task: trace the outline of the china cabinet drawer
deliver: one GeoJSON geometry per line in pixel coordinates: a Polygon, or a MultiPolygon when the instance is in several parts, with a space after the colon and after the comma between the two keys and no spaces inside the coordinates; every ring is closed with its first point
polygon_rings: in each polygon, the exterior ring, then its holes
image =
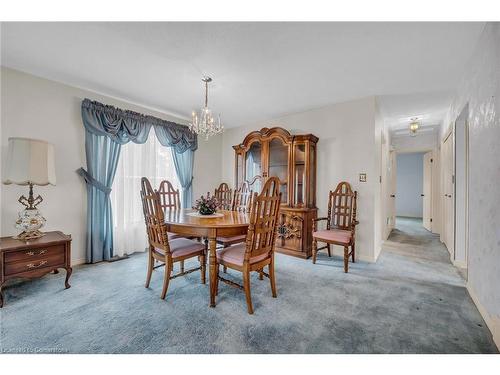
{"type": "Polygon", "coordinates": [[[12,275],[25,272],[34,271],[45,268],[64,264],[64,253],[60,253],[49,256],[36,259],[28,260],[24,260],[12,263],[5,264],[5,275],[12,275]]]}
{"type": "Polygon", "coordinates": [[[59,246],[43,247],[44,248],[29,249],[29,248],[12,252],[5,252],[5,263],[11,263],[21,261],[34,261],[41,260],[48,257],[59,254],[64,254],[65,249],[64,245],[57,245],[59,246]]]}

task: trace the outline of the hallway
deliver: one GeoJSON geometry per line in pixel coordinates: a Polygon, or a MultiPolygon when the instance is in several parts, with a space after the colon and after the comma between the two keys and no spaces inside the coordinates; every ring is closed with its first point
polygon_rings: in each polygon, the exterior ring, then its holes
{"type": "Polygon", "coordinates": [[[427,338],[432,342],[440,337],[447,343],[442,352],[455,352],[452,343],[458,344],[461,351],[473,353],[478,352],[484,353],[497,352],[490,333],[468,293],[465,286],[466,282],[458,269],[451,264],[448,251],[439,239],[439,235],[433,234],[422,227],[422,219],[397,217],[396,224],[387,241],[384,242],[382,252],[377,263],[384,269],[384,276],[398,281],[408,289],[402,308],[414,310],[408,322],[409,326],[428,326],[430,334],[427,338]]]}

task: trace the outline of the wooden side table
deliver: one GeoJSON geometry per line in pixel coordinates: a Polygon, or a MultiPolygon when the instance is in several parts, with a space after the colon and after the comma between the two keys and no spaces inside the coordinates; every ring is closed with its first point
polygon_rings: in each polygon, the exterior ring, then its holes
{"type": "Polygon", "coordinates": [[[69,279],[72,272],[71,263],[71,235],[66,235],[59,231],[47,232],[43,237],[25,242],[8,237],[4,237],[0,238],[0,308],[3,307],[4,299],[2,288],[7,280],[15,278],[37,278],[53,271],[57,273],[59,268],[66,269],[65,289],[70,288],[69,279]]]}

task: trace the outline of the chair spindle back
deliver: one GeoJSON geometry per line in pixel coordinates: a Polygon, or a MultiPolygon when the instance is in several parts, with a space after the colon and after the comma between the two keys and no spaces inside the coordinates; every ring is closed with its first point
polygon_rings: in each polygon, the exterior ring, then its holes
{"type": "Polygon", "coordinates": [[[170,253],[167,229],[164,219],[164,214],[160,202],[160,194],[152,188],[148,179],[144,177],[141,180],[141,196],[146,227],[149,243],[154,248],[160,248],[164,250],[166,254],[170,253]]]}
{"type": "Polygon", "coordinates": [[[339,229],[350,230],[353,228],[356,221],[356,210],[357,192],[352,190],[351,185],[347,182],[344,181],[339,183],[334,191],[330,191],[329,196],[327,229],[335,228],[339,229]]]}
{"type": "Polygon", "coordinates": [[[170,181],[164,179],[160,184],[158,191],[160,198],[160,204],[163,209],[181,209],[180,199],[180,195],[179,190],[174,188],[170,181]]]}
{"type": "Polygon", "coordinates": [[[222,210],[231,210],[232,204],[232,189],[230,189],[227,183],[221,183],[217,189],[215,189],[215,194],[214,194],[217,199],[219,203],[219,208],[222,210]]]}
{"type": "Polygon", "coordinates": [[[252,193],[247,182],[244,182],[239,189],[235,189],[233,196],[232,207],[232,211],[235,211],[245,213],[250,211],[251,203],[252,193]]]}
{"type": "Polygon", "coordinates": [[[271,254],[274,250],[280,205],[281,197],[281,193],[279,192],[280,182],[277,177],[270,177],[264,185],[260,194],[254,193],[251,204],[250,220],[246,243],[245,261],[248,262],[251,257],[258,256],[264,254],[271,254]]]}

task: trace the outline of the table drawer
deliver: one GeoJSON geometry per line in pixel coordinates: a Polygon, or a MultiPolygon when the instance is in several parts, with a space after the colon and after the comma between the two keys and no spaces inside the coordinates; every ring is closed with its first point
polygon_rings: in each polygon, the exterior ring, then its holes
{"type": "Polygon", "coordinates": [[[40,269],[61,265],[64,265],[64,253],[60,252],[49,256],[44,256],[36,258],[38,259],[23,260],[12,263],[7,263],[4,265],[5,271],[5,276],[16,274],[33,271],[40,269]]]}
{"type": "Polygon", "coordinates": [[[37,260],[42,260],[48,257],[59,254],[64,254],[65,250],[65,245],[55,245],[57,246],[43,247],[35,249],[26,249],[20,250],[13,252],[9,252],[5,253],[5,263],[9,263],[21,261],[26,261],[33,262],[37,260]]]}

